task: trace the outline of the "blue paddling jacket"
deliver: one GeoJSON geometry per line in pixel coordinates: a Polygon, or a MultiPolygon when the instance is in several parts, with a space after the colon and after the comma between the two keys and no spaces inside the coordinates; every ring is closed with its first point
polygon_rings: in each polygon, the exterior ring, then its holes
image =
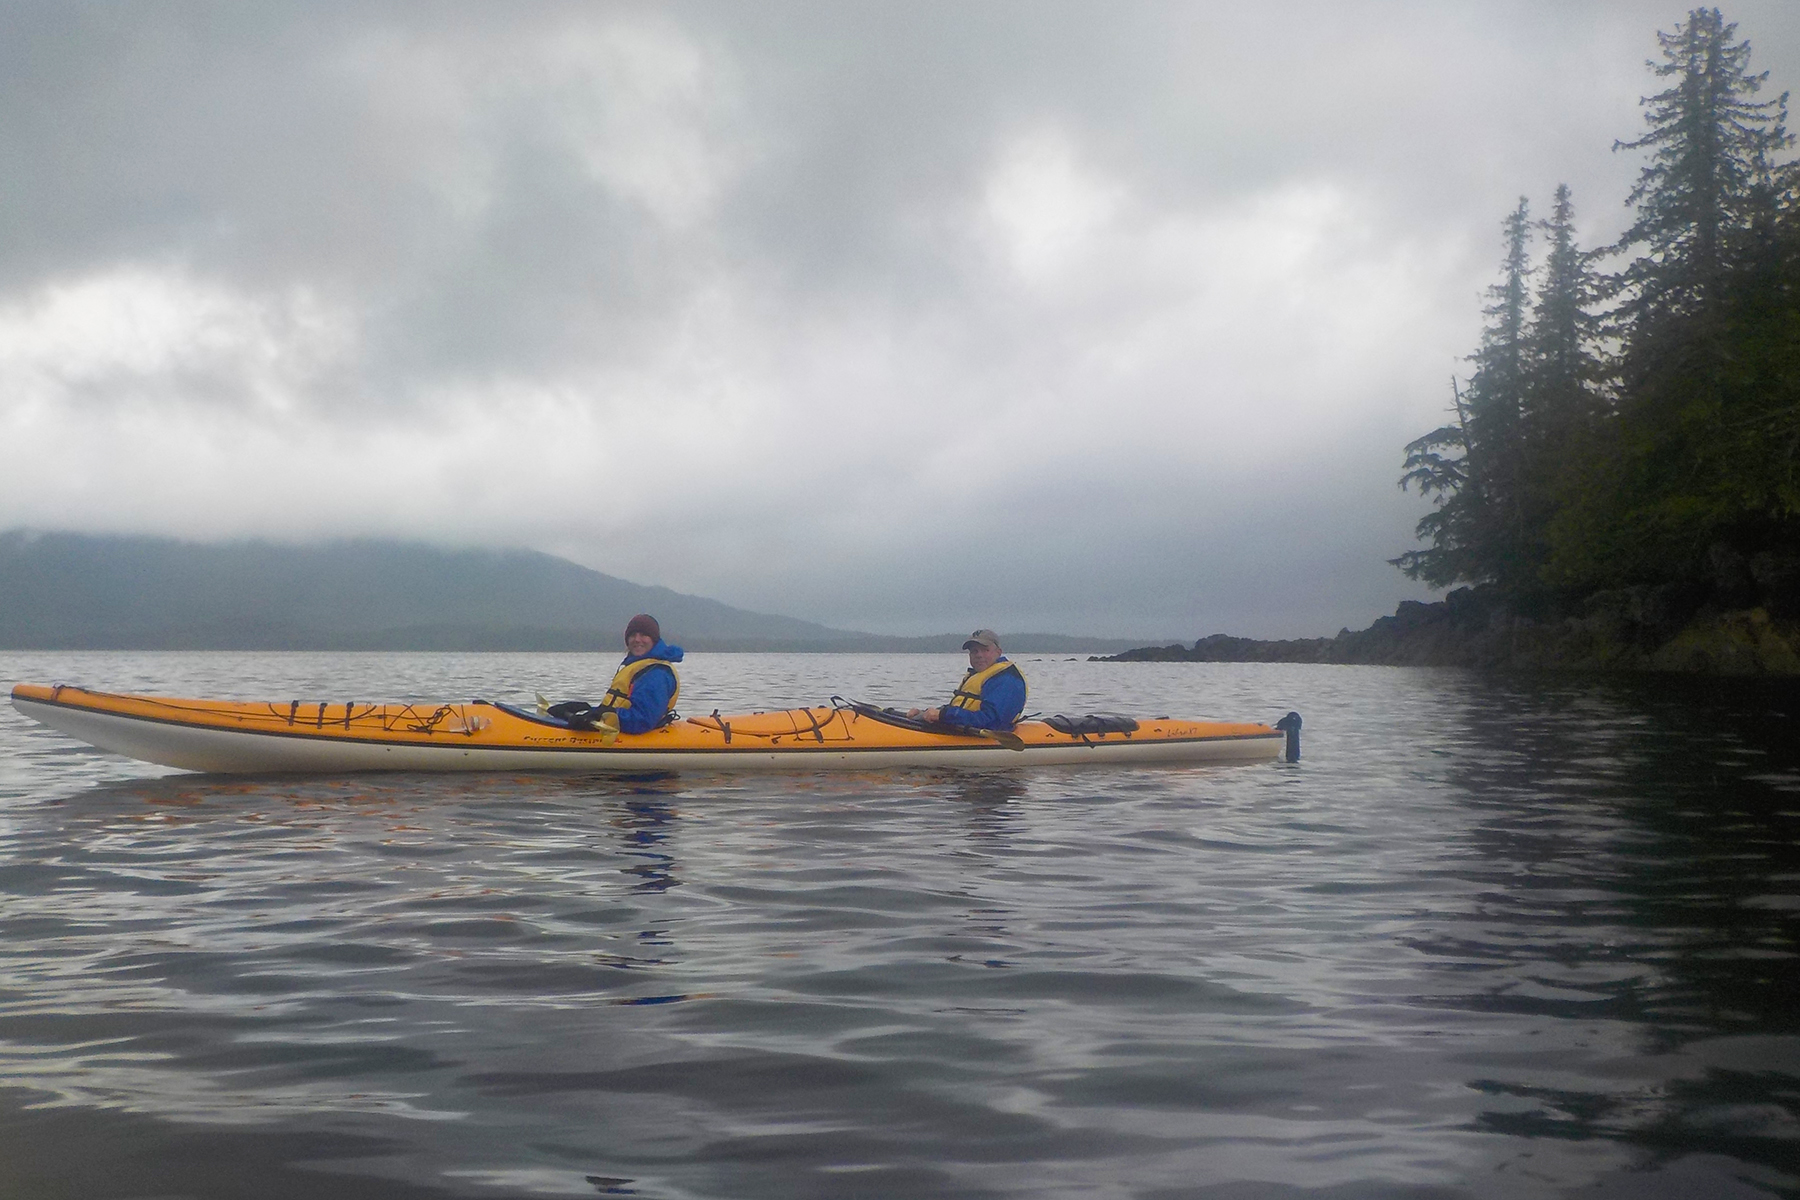
{"type": "Polygon", "coordinates": [[[620,732],[632,734],[645,733],[668,722],[679,691],[679,683],[672,665],[683,661],[684,651],[659,640],[645,655],[624,658],[604,697],[596,708],[611,710],[617,714],[620,732]]]}
{"type": "Polygon", "coordinates": [[[1015,664],[1002,656],[992,667],[980,672],[971,669],[959,686],[950,703],[940,710],[939,723],[977,729],[1011,730],[1022,712],[1027,698],[1027,687],[1024,677],[1015,664]]]}

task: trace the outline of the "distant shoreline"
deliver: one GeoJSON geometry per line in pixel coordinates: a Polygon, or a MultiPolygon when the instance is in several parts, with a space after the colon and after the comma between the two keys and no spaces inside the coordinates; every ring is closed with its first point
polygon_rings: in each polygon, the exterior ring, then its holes
{"type": "Polygon", "coordinates": [[[1718,610],[1702,608],[1680,619],[1670,615],[1681,610],[1657,589],[1627,588],[1594,596],[1583,616],[1541,621],[1509,612],[1494,599],[1464,587],[1436,603],[1402,602],[1392,616],[1381,617],[1364,630],[1343,630],[1333,638],[1262,640],[1215,634],[1187,645],[1148,646],[1090,659],[1111,662],[1277,662],[1364,665],[1451,666],[1495,670],[1552,670],[1578,672],[1653,672],[1743,676],[1800,676],[1800,621],[1771,615],[1765,608],[1718,610]]]}

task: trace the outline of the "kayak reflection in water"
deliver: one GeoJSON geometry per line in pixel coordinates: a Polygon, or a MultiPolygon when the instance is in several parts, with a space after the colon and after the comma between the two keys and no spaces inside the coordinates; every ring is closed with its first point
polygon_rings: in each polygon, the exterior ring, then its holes
{"type": "Polygon", "coordinates": [[[929,721],[971,729],[1012,730],[1022,712],[1027,699],[1027,684],[1017,666],[1004,657],[997,635],[992,630],[978,629],[963,645],[969,656],[970,668],[948,704],[940,708],[910,710],[908,716],[929,721]]]}
{"type": "Polygon", "coordinates": [[[548,713],[577,727],[597,726],[630,734],[646,733],[674,719],[673,707],[680,689],[674,665],[683,661],[684,650],[663,642],[657,620],[648,614],[638,614],[628,622],[625,633],[626,655],[598,706],[574,701],[549,706],[548,713]]]}

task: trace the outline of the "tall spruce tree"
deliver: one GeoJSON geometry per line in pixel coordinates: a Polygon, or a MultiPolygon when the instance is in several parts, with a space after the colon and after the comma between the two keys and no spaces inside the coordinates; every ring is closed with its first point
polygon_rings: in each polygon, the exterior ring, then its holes
{"type": "Polygon", "coordinates": [[[1525,360],[1516,451],[1518,521],[1509,591],[1515,603],[1540,608],[1555,591],[1543,571],[1551,553],[1551,524],[1577,481],[1584,458],[1595,453],[1605,406],[1606,365],[1598,350],[1604,322],[1592,311],[1606,290],[1594,266],[1595,254],[1581,250],[1575,238],[1573,197],[1566,183],[1556,188],[1550,217],[1538,223],[1547,243],[1539,288],[1525,335],[1525,360]]]}
{"type": "Polygon", "coordinates": [[[1412,577],[1439,587],[1457,582],[1494,583],[1508,589],[1520,580],[1524,521],[1522,482],[1521,424],[1530,357],[1526,338],[1531,269],[1529,246],[1532,228],[1526,197],[1502,222],[1506,248],[1499,282],[1488,289],[1487,321],[1467,389],[1453,389],[1457,420],[1408,444],[1400,487],[1415,486],[1434,499],[1435,509],[1419,522],[1415,533],[1432,546],[1403,554],[1391,562],[1412,577]]]}
{"type": "Polygon", "coordinates": [[[1455,421],[1433,430],[1404,446],[1403,473],[1398,484],[1403,491],[1416,484],[1421,495],[1433,500],[1434,508],[1416,523],[1415,537],[1430,543],[1426,548],[1408,551],[1389,561],[1410,577],[1437,587],[1480,577],[1475,562],[1475,522],[1472,515],[1481,502],[1469,473],[1469,441],[1466,408],[1454,377],[1451,382],[1455,421]]]}
{"type": "Polygon", "coordinates": [[[1756,102],[1768,74],[1749,72],[1749,42],[1733,42],[1737,26],[1725,22],[1718,8],[1698,8],[1672,33],[1657,33],[1664,60],[1647,64],[1656,77],[1674,80],[1673,86],[1642,101],[1650,129],[1637,140],[1615,142],[1615,149],[1647,150],[1651,155],[1626,203],[1636,208],[1634,220],[1614,249],[1646,248],[1621,275],[1628,338],[1655,337],[1655,329],[1645,327],[1666,318],[1697,315],[1719,294],[1732,243],[1756,204],[1756,184],[1767,177],[1771,155],[1787,144],[1784,122],[1787,96],[1756,102]]]}
{"type": "Polygon", "coordinates": [[[1550,449],[1595,421],[1604,409],[1603,387],[1608,370],[1596,349],[1604,332],[1602,320],[1593,311],[1606,291],[1594,266],[1595,254],[1581,250],[1575,239],[1573,198],[1567,184],[1558,184],[1550,217],[1539,223],[1547,244],[1540,287],[1527,334],[1529,358],[1522,416],[1534,453],[1550,449]]]}
{"type": "Polygon", "coordinates": [[[1529,589],[1536,567],[1530,560],[1524,419],[1532,354],[1527,340],[1531,277],[1530,242],[1533,229],[1528,200],[1523,196],[1503,223],[1506,247],[1501,280],[1489,290],[1489,303],[1483,310],[1488,319],[1467,391],[1471,445],[1471,469],[1479,476],[1485,501],[1480,533],[1482,575],[1509,594],[1529,589]]]}

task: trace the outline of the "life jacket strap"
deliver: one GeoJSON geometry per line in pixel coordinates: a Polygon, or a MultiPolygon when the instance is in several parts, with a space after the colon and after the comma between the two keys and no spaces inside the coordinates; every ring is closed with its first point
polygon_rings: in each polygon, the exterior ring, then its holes
{"type": "Polygon", "coordinates": [[[679,695],[679,675],[675,672],[673,663],[665,659],[647,657],[621,666],[610,683],[607,691],[596,708],[615,710],[622,710],[631,707],[631,688],[636,676],[645,670],[658,666],[667,667],[676,680],[676,687],[669,700],[671,711],[679,695]]]}
{"type": "Polygon", "coordinates": [[[976,712],[981,706],[982,691],[989,681],[1008,671],[1017,674],[1023,683],[1024,677],[1013,662],[1003,660],[982,671],[970,670],[953,695],[949,707],[976,712]]]}

